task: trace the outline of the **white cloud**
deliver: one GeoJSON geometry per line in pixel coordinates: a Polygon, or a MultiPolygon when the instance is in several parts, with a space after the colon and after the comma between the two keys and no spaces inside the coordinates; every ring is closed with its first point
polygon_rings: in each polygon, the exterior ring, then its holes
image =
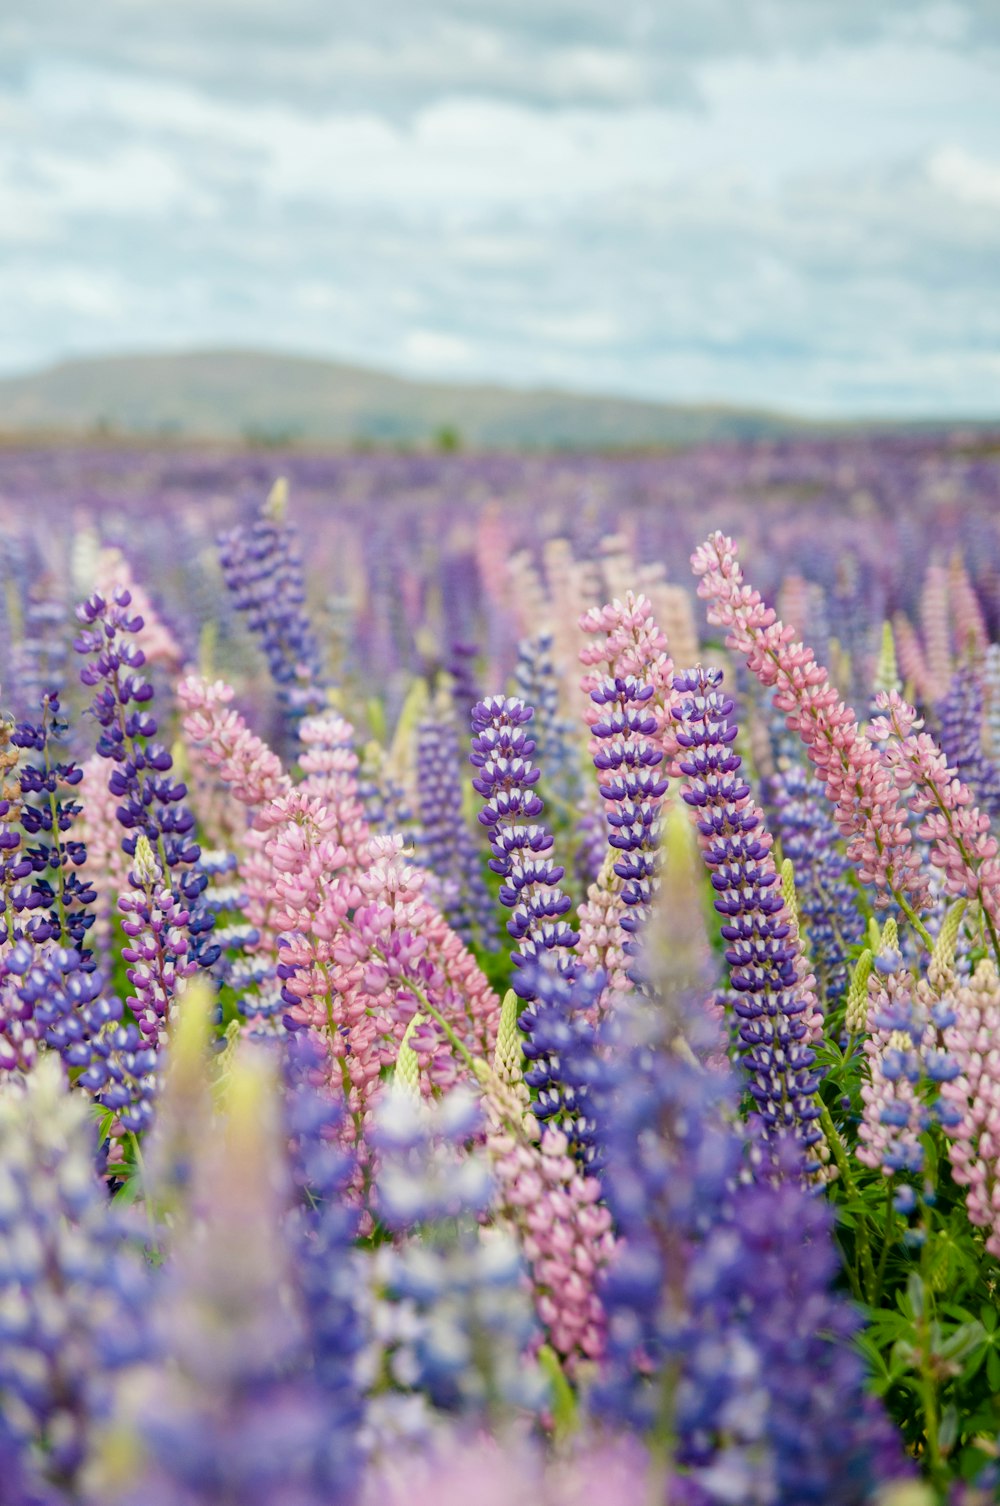
{"type": "Polygon", "coordinates": [[[1000,160],[991,161],[977,156],[957,147],[944,147],[932,153],[927,165],[929,177],[936,187],[964,203],[992,208],[1000,208],[1000,160]]]}
{"type": "Polygon", "coordinates": [[[8,368],[77,350],[229,343],[303,349],[423,372],[827,410],[970,411],[990,402],[1000,326],[995,267],[1000,259],[1000,110],[987,7],[836,0],[703,0],[689,6],[634,0],[434,0],[363,5],[352,0],[178,0],[166,9],[130,0],[54,1],[32,22],[22,6],[0,14],[0,260],[8,333],[0,360],[8,368]]]}

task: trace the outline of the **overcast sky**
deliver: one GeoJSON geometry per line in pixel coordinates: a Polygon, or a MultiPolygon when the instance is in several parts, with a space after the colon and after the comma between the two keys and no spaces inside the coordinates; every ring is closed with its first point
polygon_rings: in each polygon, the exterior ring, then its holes
{"type": "Polygon", "coordinates": [[[340,356],[417,375],[567,386],[682,400],[721,400],[817,413],[1000,413],[1000,3],[980,0],[489,0],[47,0],[0,6],[0,369],[14,372],[77,353],[232,344],[340,356]]]}

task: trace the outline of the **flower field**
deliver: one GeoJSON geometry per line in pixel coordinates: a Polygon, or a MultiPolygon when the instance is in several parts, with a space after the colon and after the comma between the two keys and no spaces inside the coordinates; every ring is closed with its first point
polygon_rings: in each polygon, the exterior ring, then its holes
{"type": "Polygon", "coordinates": [[[1000,444],[983,433],[808,439],[605,457],[0,448],[0,903],[0,1506],[647,1506],[979,1506],[1000,1496],[1000,444]]]}

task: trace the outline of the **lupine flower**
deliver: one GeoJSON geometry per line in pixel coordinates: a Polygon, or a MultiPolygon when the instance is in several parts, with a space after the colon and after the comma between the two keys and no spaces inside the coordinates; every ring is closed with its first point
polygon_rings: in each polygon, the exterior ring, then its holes
{"type": "Polygon", "coordinates": [[[855,891],[846,878],[850,866],[839,848],[838,833],[827,808],[822,785],[795,760],[785,758],[767,784],[769,802],[774,814],[774,830],[785,858],[793,864],[801,918],[807,933],[810,958],[821,979],[828,1008],[833,1007],[843,994],[850,951],[861,939],[864,926],[855,891]]]}
{"type": "Polygon", "coordinates": [[[606,979],[605,992],[608,1000],[629,990],[630,984],[624,947],[626,936],[621,924],[623,906],[621,896],[625,880],[616,872],[614,848],[606,854],[600,875],[588,888],[586,897],[579,909],[579,930],[577,950],[585,967],[593,974],[599,973],[606,979]]]}
{"type": "Polygon", "coordinates": [[[202,676],[188,675],[177,686],[177,696],[184,713],[183,729],[190,742],[200,747],[206,760],[241,803],[252,809],[278,797],[289,788],[290,782],[276,754],[248,728],[242,717],[230,706],[235,694],[232,687],[222,680],[210,682],[202,676]]]}
{"type": "MultiPolygon", "coordinates": [[[[540,774],[531,761],[536,742],[525,729],[534,712],[519,699],[494,696],[479,703],[473,712],[472,764],[481,771],[472,784],[487,802],[478,819],[489,833],[493,856],[488,866],[503,879],[499,897],[513,912],[507,928],[520,947],[512,953],[512,962],[519,971],[547,951],[555,951],[558,967],[571,972],[576,963],[571,951],[578,938],[563,917],[572,903],[559,886],[565,870],[546,856],[554,845],[551,833],[536,821],[544,806],[534,789],[540,774]]],[[[516,973],[512,986],[527,1006],[521,1017],[521,1028],[530,1031],[533,996],[528,974],[516,973]]]]}
{"type": "Polygon", "coordinates": [[[121,928],[127,940],[121,956],[128,965],[127,975],[134,992],[127,1000],[136,1017],[140,1032],[152,1045],[162,1043],[179,983],[194,971],[196,964],[191,957],[188,930],[189,915],[166,884],[157,858],[144,834],[139,835],[130,877],[132,888],[120,896],[121,928]]]}
{"type": "Polygon", "coordinates": [[[650,912],[657,867],[660,803],[668,785],[660,768],[664,756],[657,733],[658,724],[648,705],[655,693],[654,686],[631,677],[605,680],[589,692],[592,701],[603,713],[591,726],[601,796],[605,800],[610,844],[615,853],[614,871],[621,880],[621,925],[628,937],[622,948],[633,964],[625,969],[634,983],[640,982],[634,962],[638,949],[638,936],[650,912]]]}
{"type": "Polygon", "coordinates": [[[301,716],[320,709],[325,702],[325,681],[319,649],[304,607],[306,597],[303,570],[294,527],[287,522],[287,483],[279,479],[254,519],[225,533],[220,541],[220,564],[237,609],[246,614],[248,628],[259,637],[290,730],[295,731],[301,716]]]}
{"type": "Polygon", "coordinates": [[[102,728],[96,752],[114,765],[107,786],[119,803],[115,812],[124,832],[120,846],[134,859],[138,837],[143,834],[158,853],[164,878],[187,913],[187,923],[194,959],[207,968],[216,960],[219,951],[209,941],[213,918],[198,903],[207,881],[197,865],[201,850],[194,838],[194,817],[184,803],[186,787],[171,778],[173,759],[165,746],[156,741],[157,723],[148,707],[154,689],[140,672],[145,662],[144,652],[131,641],[142,628],[142,617],[130,612],[131,595],[120,587],[109,601],[96,592],[76,610],[81,621],[88,625],[73,643],[78,653],[93,656],[81,671],[81,681],[96,690],[89,709],[102,728]]]}
{"type": "Polygon", "coordinates": [[[955,945],[964,908],[961,904],[951,909],[941,930],[926,975],[915,984],[897,949],[890,950],[896,934],[887,924],[882,953],[875,959],[867,981],[868,996],[867,1035],[864,1045],[868,1073],[861,1089],[863,1110],[857,1160],[890,1176],[900,1172],[918,1173],[923,1167],[922,1133],[939,1121],[949,1133],[961,1118],[945,1088],[961,1073],[961,1059],[947,1048],[947,1028],[956,1022],[953,1001],[955,945]]]}
{"type": "MultiPolygon", "coordinates": [[[[16,1440],[23,1471],[66,1491],[66,1499],[79,1499],[81,1479],[109,1411],[114,1373],[145,1356],[148,1295],[142,1265],[133,1255],[93,1170],[95,1152],[85,1097],[66,1092],[61,1065],[53,1055],[39,1063],[25,1080],[0,1083],[0,1310],[4,1340],[0,1346],[0,1414],[16,1440]]],[[[0,1490],[6,1500],[6,1472],[0,1490]]]]}
{"type": "Polygon", "coordinates": [[[42,717],[38,723],[20,722],[11,741],[25,752],[37,754],[33,761],[22,760],[19,772],[21,826],[26,837],[35,839],[33,845],[23,848],[22,863],[28,865],[28,884],[16,886],[10,895],[15,912],[23,909],[34,913],[26,928],[30,938],[38,944],[56,937],[62,945],[84,949],[87,933],[95,918],[90,909],[97,897],[87,874],[80,872],[86,861],[86,847],[75,833],[82,805],[71,796],[82,781],[82,769],[72,761],[54,758],[54,745],[64,741],[68,728],[60,713],[59,696],[48,691],[42,697],[42,717]]]}
{"type": "MultiPolygon", "coordinates": [[[[580,628],[594,639],[580,650],[579,658],[588,669],[581,680],[581,687],[588,696],[604,681],[632,678],[654,689],[646,710],[655,718],[654,738],[663,756],[664,771],[669,773],[676,751],[672,685],[674,668],[666,640],[652,615],[652,607],[648,598],[628,591],[623,601],[617,599],[600,608],[593,608],[580,618],[580,628]]],[[[585,720],[591,725],[603,718],[598,702],[584,711],[585,720]]],[[[593,757],[599,749],[593,742],[590,750],[593,757]]]]}
{"type": "Polygon", "coordinates": [[[37,580],[29,590],[24,608],[22,636],[12,649],[10,684],[19,714],[26,717],[32,714],[44,695],[51,694],[58,697],[65,687],[68,647],[64,631],[68,616],[66,604],[56,596],[54,578],[46,575],[37,580]]]}
{"type": "Polygon", "coordinates": [[[932,700],[939,700],[946,692],[952,671],[951,639],[949,621],[949,602],[948,575],[946,567],[937,560],[932,560],[927,567],[920,600],[920,614],[928,676],[928,690],[932,700]]]}
{"type": "Polygon", "coordinates": [[[535,1308],[551,1345],[571,1373],[604,1351],[604,1316],[597,1288],[614,1246],[610,1215],[601,1202],[601,1185],[595,1177],[584,1175],[570,1152],[568,1139],[561,1131],[545,1128],[539,1141],[536,1121],[526,1110],[518,1092],[480,1060],[476,1068],[489,1122],[486,1144],[496,1184],[495,1212],[505,1225],[515,1230],[530,1272],[535,1308]]]}
{"type": "Polygon", "coordinates": [[[836,821],[862,881],[876,886],[878,904],[900,896],[919,914],[928,904],[927,890],[897,787],[877,750],[860,729],[853,711],[840,700],[824,669],[817,664],[811,649],[792,642],[793,630],[780,622],[754,589],[745,585],[732,540],[717,532],[692,555],[692,568],[699,579],[698,594],[710,601],[709,622],[727,628],[727,645],[745,654],[748,666],[764,687],[775,687],[774,705],[785,714],[788,727],[799,734],[835,808],[836,821]]]}
{"type": "Polygon", "coordinates": [[[536,966],[532,980],[534,1015],[531,1033],[523,1041],[523,1081],[532,1091],[531,1111],[540,1122],[553,1125],[567,1136],[571,1150],[586,1171],[598,1170],[596,1127],[589,1101],[590,1084],[599,1071],[595,1059],[597,1006],[605,985],[604,975],[580,972],[570,979],[547,959],[536,966]]]}
{"type": "MultiPolygon", "coordinates": [[[[329,1381],[329,1353],[314,1353],[302,1298],[315,1290],[315,1275],[300,1288],[296,1278],[300,1228],[285,1224],[291,1196],[274,1077],[264,1056],[251,1056],[251,1048],[238,1054],[222,1086],[222,1114],[210,1133],[198,1138],[190,1171],[189,1196],[175,1219],[174,1250],[155,1312],[161,1363],[125,1399],[125,1416],[141,1446],[144,1467],[137,1482],[114,1499],[117,1506],[213,1506],[221,1500],[239,1501],[242,1506],[271,1506],[283,1497],[301,1506],[340,1506],[356,1495],[356,1466],[343,1447],[357,1418],[357,1398],[329,1381]]],[[[310,1131],[298,1120],[296,1138],[310,1131]]],[[[341,1363],[350,1364],[349,1345],[341,1363]]]]}
{"type": "Polygon", "coordinates": [[[930,860],[943,876],[946,892],[955,896],[967,896],[980,902],[995,939],[1000,925],[1000,862],[997,858],[998,845],[990,830],[989,817],[976,806],[971,791],[956,774],[933,739],[922,730],[923,723],[897,693],[877,697],[877,706],[882,713],[872,724],[872,737],[885,744],[884,761],[900,789],[910,791],[910,810],[923,818],[917,831],[930,845],[930,860]]]}
{"type": "Polygon", "coordinates": [[[696,812],[698,830],[716,894],[715,907],[725,919],[722,929],[736,1002],[743,1064],[750,1078],[749,1087],[766,1138],[792,1133],[806,1145],[818,1142],[818,1075],[811,1043],[821,1029],[818,1007],[800,946],[793,939],[771,852],[771,837],[740,773],[741,759],[731,750],[737,729],[731,720],[734,704],[720,692],[721,671],[697,669],[676,677],[678,741],[684,753],[679,765],[687,780],[682,797],[696,812]]]}
{"type": "Polygon", "coordinates": [[[940,730],[941,749],[950,767],[954,769],[959,778],[971,788],[978,804],[993,817],[1000,815],[1000,771],[983,750],[983,731],[984,693],[980,675],[968,666],[962,666],[954,674],[947,694],[937,708],[940,730]]]}
{"type": "Polygon", "coordinates": [[[452,641],[448,667],[451,683],[451,697],[459,727],[467,725],[473,707],[481,699],[474,672],[474,662],[479,652],[475,644],[456,639],[452,641]]]}
{"type": "Polygon", "coordinates": [[[421,834],[420,855],[425,864],[444,884],[443,914],[464,941],[479,939],[486,948],[499,945],[493,902],[482,875],[478,848],[465,822],[462,806],[461,754],[458,733],[451,721],[439,715],[422,722],[418,731],[417,773],[421,834]]]}
{"type": "Polygon", "coordinates": [[[419,1238],[382,1254],[375,1275],[394,1302],[378,1319],[389,1371],[399,1385],[424,1391],[435,1408],[468,1417],[501,1422],[506,1409],[539,1406],[547,1392],[536,1367],[523,1358],[537,1332],[523,1283],[523,1266],[515,1241],[506,1231],[481,1229],[476,1221],[491,1205],[490,1170],[481,1152],[468,1150],[482,1118],[475,1097],[466,1089],[456,1089],[432,1108],[397,1091],[382,1101],[377,1114],[375,1137],[381,1160],[378,1183],[380,1213],[391,1230],[420,1229],[419,1238]]]}
{"type": "Polygon", "coordinates": [[[1000,1258],[1000,981],[992,959],[980,961],[971,980],[949,992],[947,1003],[955,1018],[944,1029],[944,1043],[958,1070],[955,1077],[942,1083],[940,1093],[954,1114],[946,1126],[949,1137],[949,1157],[955,1182],[966,1188],[966,1205],[970,1222],[987,1230],[986,1250],[1000,1258]]]}
{"type": "Polygon", "coordinates": [[[581,778],[572,738],[574,730],[573,724],[560,715],[559,689],[552,658],[553,639],[551,632],[544,632],[531,639],[523,639],[518,646],[518,657],[514,672],[514,679],[519,697],[535,711],[536,724],[534,730],[546,784],[564,800],[575,802],[579,795],[581,778]]]}

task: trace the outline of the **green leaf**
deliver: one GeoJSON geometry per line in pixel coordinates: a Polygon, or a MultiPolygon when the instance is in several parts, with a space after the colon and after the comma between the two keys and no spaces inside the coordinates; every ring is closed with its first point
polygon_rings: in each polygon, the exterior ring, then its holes
{"type": "Polygon", "coordinates": [[[994,1392],[1000,1391],[1000,1355],[996,1348],[990,1348],[987,1353],[986,1362],[986,1371],[988,1383],[994,1392]]]}
{"type": "Polygon", "coordinates": [[[540,1367],[552,1385],[552,1404],[556,1440],[570,1438],[578,1429],[578,1409],[576,1396],[563,1370],[556,1352],[548,1345],[544,1345],[539,1349],[538,1358],[540,1367]]]}

